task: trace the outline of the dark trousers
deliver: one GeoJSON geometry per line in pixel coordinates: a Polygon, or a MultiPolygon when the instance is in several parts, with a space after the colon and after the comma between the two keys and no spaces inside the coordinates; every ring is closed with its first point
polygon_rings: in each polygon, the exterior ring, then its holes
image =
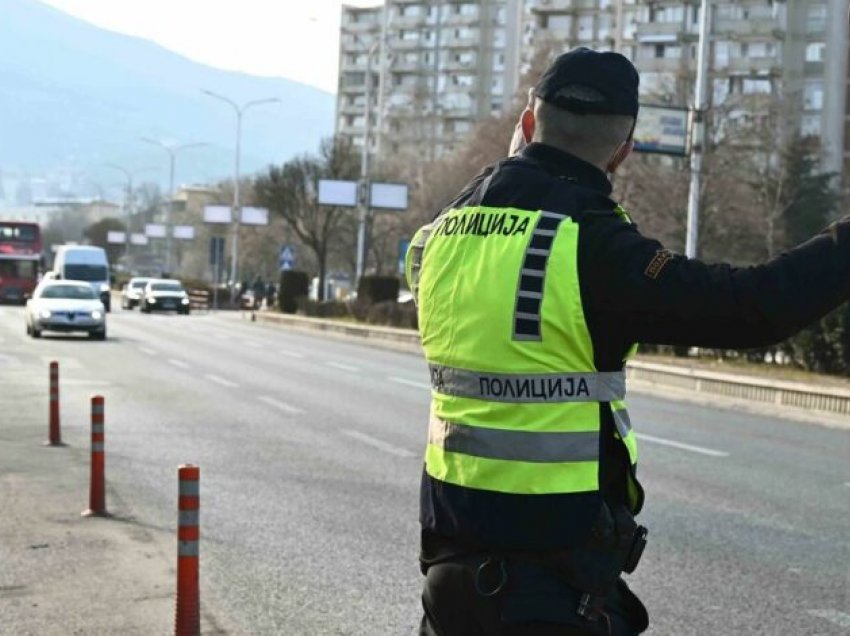
{"type": "Polygon", "coordinates": [[[420,636],[629,636],[641,633],[649,624],[643,605],[620,578],[609,595],[602,614],[596,621],[590,621],[577,614],[581,593],[560,580],[550,569],[540,565],[506,560],[502,570],[502,563],[490,564],[479,570],[488,557],[481,555],[432,565],[428,570],[422,598],[424,614],[420,628],[420,636]]]}

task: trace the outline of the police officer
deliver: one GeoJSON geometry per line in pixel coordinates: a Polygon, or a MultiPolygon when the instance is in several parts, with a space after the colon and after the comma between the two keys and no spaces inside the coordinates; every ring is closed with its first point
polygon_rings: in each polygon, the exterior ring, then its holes
{"type": "Polygon", "coordinates": [[[640,234],[621,206],[611,199],[609,178],[629,155],[638,108],[638,74],[630,62],[619,54],[579,48],[559,56],[541,76],[519,121],[519,153],[484,170],[434,221],[417,231],[407,256],[407,277],[417,302],[422,343],[431,374],[432,402],[420,500],[421,564],[424,575],[422,635],[637,634],[649,625],[645,609],[620,576],[636,568],[648,533],[633,520],[643,505],[643,491],[637,479],[637,444],[625,403],[624,365],[639,342],[726,348],[762,346],[783,340],[850,298],[850,220],[841,220],[810,241],[761,266],[745,268],[705,264],[673,253],[640,234]]]}

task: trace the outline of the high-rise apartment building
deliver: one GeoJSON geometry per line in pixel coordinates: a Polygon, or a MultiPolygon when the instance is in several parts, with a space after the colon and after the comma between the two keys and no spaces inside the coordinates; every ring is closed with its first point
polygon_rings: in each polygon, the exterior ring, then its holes
{"type": "MultiPolygon", "coordinates": [[[[850,183],[850,156],[844,140],[848,119],[848,29],[845,3],[829,0],[739,0],[735,2],[712,2],[709,71],[710,93],[713,107],[719,107],[740,95],[764,93],[781,96],[793,127],[802,134],[820,136],[824,170],[846,175],[845,181],[850,183]]],[[[641,74],[642,98],[647,102],[661,100],[684,106],[692,104],[695,81],[700,0],[639,2],[631,0],[529,0],[531,42],[555,42],[567,49],[580,45],[620,51],[634,62],[641,74]]]]}
{"type": "MultiPolygon", "coordinates": [[[[477,0],[387,0],[384,4],[369,9],[343,7],[337,132],[351,136],[361,144],[365,130],[365,74],[368,48],[377,42],[373,63],[372,102],[373,150],[415,145],[427,156],[439,155],[459,144],[477,120],[505,108],[517,87],[520,74],[538,46],[567,50],[577,46],[619,51],[631,59],[641,73],[642,99],[686,106],[693,103],[701,0],[477,0]]],[[[712,2],[709,72],[712,106],[719,107],[740,95],[764,93],[781,96],[792,118],[792,126],[803,134],[820,136],[824,169],[844,175],[850,184],[850,142],[844,143],[848,124],[848,27],[845,0],[739,0],[732,2],[712,2]]]]}
{"type": "Polygon", "coordinates": [[[426,158],[439,156],[453,149],[481,118],[504,111],[516,89],[522,62],[522,30],[525,24],[524,0],[387,0],[384,4],[369,8],[343,6],[340,46],[340,67],[336,130],[361,145],[366,132],[366,112],[370,115],[370,146],[372,150],[412,151],[426,158]]]}

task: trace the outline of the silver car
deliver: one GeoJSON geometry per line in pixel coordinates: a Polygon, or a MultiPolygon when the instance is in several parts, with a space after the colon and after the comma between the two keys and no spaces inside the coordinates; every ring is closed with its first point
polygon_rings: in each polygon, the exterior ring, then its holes
{"type": "Polygon", "coordinates": [[[27,334],[35,338],[41,337],[42,331],[73,332],[85,332],[92,338],[102,340],[106,338],[106,328],[105,307],[88,283],[78,281],[56,280],[44,280],[34,290],[32,298],[27,301],[25,313],[27,334]]]}
{"type": "Polygon", "coordinates": [[[140,301],[144,293],[145,288],[147,284],[151,279],[146,277],[134,277],[129,280],[122,290],[122,294],[121,305],[123,309],[132,309],[140,304],[140,301]]]}

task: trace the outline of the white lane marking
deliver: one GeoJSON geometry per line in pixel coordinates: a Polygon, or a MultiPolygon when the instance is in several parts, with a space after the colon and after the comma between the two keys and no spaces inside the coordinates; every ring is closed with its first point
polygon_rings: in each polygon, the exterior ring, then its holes
{"type": "Polygon", "coordinates": [[[261,348],[263,344],[254,341],[250,341],[246,340],[242,343],[246,346],[253,348],[261,348]]]}
{"type": "Polygon", "coordinates": [[[637,436],[640,440],[661,445],[688,451],[714,457],[728,457],[729,453],[693,445],[683,443],[639,433],[637,436]]]}
{"type": "Polygon", "coordinates": [[[212,382],[228,388],[234,388],[238,386],[238,384],[229,380],[210,374],[205,375],[205,377],[212,382]]]}
{"type": "Polygon", "coordinates": [[[305,356],[304,354],[292,351],[287,350],[283,349],[285,350],[279,350],[280,354],[288,357],[297,358],[304,358],[305,356]]]}
{"type": "Polygon", "coordinates": [[[397,383],[417,388],[424,389],[431,389],[430,384],[404,379],[406,378],[394,377],[388,377],[389,380],[397,383]]]}
{"type": "Polygon", "coordinates": [[[149,355],[156,355],[156,351],[150,348],[146,347],[139,347],[139,350],[143,353],[149,355]]]}
{"type": "Polygon", "coordinates": [[[5,342],[5,338],[1,336],[0,337],[0,344],[4,343],[5,342]]]}
{"type": "Polygon", "coordinates": [[[291,414],[299,414],[304,412],[303,410],[268,396],[260,396],[259,400],[271,406],[291,414]]]}
{"type": "Polygon", "coordinates": [[[360,370],[356,367],[342,363],[335,362],[331,361],[326,361],[325,364],[330,367],[350,372],[356,372],[360,370]]]}
{"type": "Polygon", "coordinates": [[[190,365],[180,360],[174,359],[169,359],[168,362],[173,365],[179,368],[185,369],[189,369],[190,365]]]}
{"type": "Polygon", "coordinates": [[[358,440],[366,444],[378,449],[396,456],[407,458],[416,457],[415,453],[402,448],[397,447],[370,436],[354,430],[344,430],[343,433],[348,436],[358,440]]]}
{"type": "Polygon", "coordinates": [[[40,356],[40,358],[45,365],[49,365],[53,361],[58,361],[59,363],[60,371],[64,369],[67,370],[78,370],[83,368],[83,366],[77,358],[67,357],[40,356]]]}
{"type": "Polygon", "coordinates": [[[838,626],[846,629],[850,629],[850,615],[836,610],[808,610],[808,614],[815,617],[827,620],[838,626]]]}

